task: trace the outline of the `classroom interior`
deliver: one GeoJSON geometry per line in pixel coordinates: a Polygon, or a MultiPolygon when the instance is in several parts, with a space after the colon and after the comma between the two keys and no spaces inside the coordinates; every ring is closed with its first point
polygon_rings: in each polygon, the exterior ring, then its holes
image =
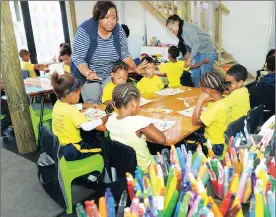
{"type": "Polygon", "coordinates": [[[190,217],[275,216],[275,186],[276,182],[275,159],[275,1],[76,1],[1,1],[1,216],[36,217],[190,217]]]}

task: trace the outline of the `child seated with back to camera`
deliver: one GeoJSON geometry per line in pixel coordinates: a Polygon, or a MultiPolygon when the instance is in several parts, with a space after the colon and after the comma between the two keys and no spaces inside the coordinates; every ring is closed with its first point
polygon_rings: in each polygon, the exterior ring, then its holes
{"type": "Polygon", "coordinates": [[[152,57],[144,57],[142,60],[142,62],[146,61],[147,63],[144,69],[144,77],[137,83],[137,87],[140,92],[142,95],[147,94],[153,93],[164,88],[164,85],[161,79],[161,78],[156,75],[154,75],[155,71],[155,63],[152,57]]]}
{"type": "Polygon", "coordinates": [[[154,159],[149,150],[147,146],[146,138],[150,139],[153,142],[159,144],[166,144],[166,139],[165,135],[154,126],[147,117],[137,115],[140,109],[140,94],[137,88],[133,85],[129,83],[124,84],[120,84],[116,86],[113,92],[112,98],[114,106],[118,109],[118,113],[113,113],[109,118],[106,124],[106,128],[110,133],[110,138],[123,144],[127,145],[131,147],[135,150],[138,166],[145,172],[147,172],[148,166],[154,163],[154,159]]]}
{"type": "Polygon", "coordinates": [[[53,87],[54,91],[57,96],[58,100],[55,104],[53,108],[52,117],[52,126],[53,132],[58,138],[59,142],[61,146],[60,150],[60,154],[64,156],[65,160],[70,161],[82,159],[96,153],[100,153],[101,149],[96,147],[96,144],[92,144],[85,141],[81,138],[80,132],[80,128],[85,131],[90,131],[103,124],[107,121],[108,116],[93,121],[89,121],[79,110],[90,108],[94,108],[98,106],[92,103],[88,104],[77,104],[79,100],[82,86],[81,81],[68,74],[58,75],[58,73],[54,73],[51,77],[51,83],[53,87]]]}
{"type": "Polygon", "coordinates": [[[159,70],[162,73],[160,74],[161,76],[163,72],[164,74],[162,75],[166,75],[169,83],[168,86],[172,88],[178,87],[181,86],[181,81],[180,79],[183,73],[183,72],[187,72],[191,69],[201,67],[199,66],[205,63],[208,63],[209,61],[207,58],[200,62],[200,63],[193,65],[190,67],[185,67],[185,61],[176,59],[178,58],[180,54],[180,50],[175,46],[171,46],[168,50],[168,58],[170,62],[168,63],[164,63],[158,66],[159,70]]]}
{"type": "MultiPolygon", "coordinates": [[[[219,156],[223,154],[224,147],[225,141],[224,134],[230,121],[230,109],[222,94],[226,87],[224,79],[215,73],[211,72],[204,74],[201,78],[200,83],[200,87],[202,92],[198,100],[193,113],[192,119],[192,123],[194,126],[203,125],[204,127],[204,135],[205,139],[209,139],[212,145],[212,149],[215,155],[219,156]],[[203,113],[202,110],[203,104],[208,102],[208,108],[203,113]]],[[[206,149],[203,149],[205,153],[206,153],[206,149]]]]}
{"type": "Polygon", "coordinates": [[[105,85],[104,90],[103,88],[102,103],[106,105],[107,105],[111,104],[112,100],[112,94],[115,87],[119,84],[123,84],[127,82],[128,78],[128,70],[127,66],[123,65],[118,65],[114,67],[112,71],[111,76],[112,81],[105,85]]]}
{"type": "Polygon", "coordinates": [[[229,95],[225,97],[225,102],[226,101],[230,109],[230,123],[238,119],[243,116],[246,116],[249,110],[250,110],[250,106],[249,93],[247,88],[243,86],[244,82],[247,78],[248,74],[247,69],[243,66],[238,64],[233,66],[228,70],[226,75],[225,78],[227,89],[224,93],[225,94],[229,94],[229,95]]]}

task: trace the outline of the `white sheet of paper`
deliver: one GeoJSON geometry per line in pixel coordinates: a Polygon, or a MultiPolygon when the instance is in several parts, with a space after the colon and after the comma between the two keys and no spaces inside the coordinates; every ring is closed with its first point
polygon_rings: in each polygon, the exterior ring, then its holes
{"type": "Polygon", "coordinates": [[[176,122],[177,121],[171,121],[158,119],[150,118],[149,119],[152,124],[154,124],[155,127],[161,131],[164,131],[169,129],[173,127],[176,122]]]}
{"type": "Polygon", "coordinates": [[[154,92],[158,95],[165,96],[170,96],[185,92],[186,91],[179,89],[181,88],[165,88],[165,89],[154,92]]]}
{"type": "Polygon", "coordinates": [[[87,118],[89,121],[96,120],[105,116],[106,116],[106,115],[105,111],[100,110],[91,108],[90,108],[86,111],[82,113],[87,117],[87,118]]]}
{"type": "Polygon", "coordinates": [[[155,100],[149,100],[142,97],[141,96],[140,102],[140,106],[141,106],[145,105],[154,101],[155,100]]]}
{"type": "MultiPolygon", "coordinates": [[[[176,112],[184,116],[191,117],[192,117],[195,107],[194,105],[193,107],[191,107],[187,109],[180,111],[176,112]]],[[[202,112],[204,112],[207,108],[208,107],[202,107],[202,112]]]]}
{"type": "Polygon", "coordinates": [[[161,109],[151,108],[147,108],[149,109],[144,109],[144,111],[149,112],[153,112],[160,113],[169,114],[173,112],[173,110],[169,109],[161,109]]]}

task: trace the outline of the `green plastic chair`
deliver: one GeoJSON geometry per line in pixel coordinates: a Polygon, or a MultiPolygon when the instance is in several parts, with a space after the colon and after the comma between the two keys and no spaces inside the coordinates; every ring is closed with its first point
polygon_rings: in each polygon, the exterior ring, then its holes
{"type": "MultiPolygon", "coordinates": [[[[34,110],[31,104],[30,107],[29,106],[32,122],[33,128],[36,140],[37,142],[38,140],[38,127],[40,120],[40,110],[34,110]]],[[[43,115],[43,125],[44,125],[49,129],[51,130],[51,124],[50,120],[52,119],[52,110],[47,108],[44,108],[43,115]]]]}
{"type": "Polygon", "coordinates": [[[64,156],[60,159],[59,164],[62,178],[67,199],[67,208],[66,210],[67,214],[71,214],[73,210],[72,207],[72,200],[71,185],[72,181],[76,178],[90,173],[94,171],[98,171],[98,172],[102,173],[104,166],[104,162],[102,156],[99,154],[97,154],[80,160],[72,161],[66,161],[64,157],[64,156]]]}

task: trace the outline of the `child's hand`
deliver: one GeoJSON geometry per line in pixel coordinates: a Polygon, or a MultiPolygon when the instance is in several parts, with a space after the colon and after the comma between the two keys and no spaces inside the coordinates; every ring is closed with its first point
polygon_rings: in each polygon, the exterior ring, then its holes
{"type": "Polygon", "coordinates": [[[198,101],[202,102],[205,103],[203,102],[208,102],[212,100],[212,97],[205,91],[203,91],[199,97],[198,101]]]}
{"type": "Polygon", "coordinates": [[[209,63],[211,61],[207,58],[206,58],[202,61],[205,63],[209,63]]]}
{"type": "Polygon", "coordinates": [[[184,67],[187,68],[191,66],[191,60],[187,59],[186,61],[185,59],[185,63],[184,67]]]}
{"type": "Polygon", "coordinates": [[[184,55],[184,60],[187,60],[189,58],[190,54],[190,52],[186,52],[185,57],[184,55]]]}
{"type": "Polygon", "coordinates": [[[110,115],[110,114],[107,115],[101,118],[104,125],[105,124],[106,124],[107,121],[110,115]]]}
{"type": "Polygon", "coordinates": [[[145,60],[140,64],[138,65],[134,71],[138,74],[141,74],[141,70],[145,68],[146,67],[148,62],[145,60]]]}
{"type": "Polygon", "coordinates": [[[187,103],[197,102],[196,101],[200,98],[197,96],[194,96],[190,97],[186,97],[185,99],[187,103]]]}
{"type": "Polygon", "coordinates": [[[87,103],[87,107],[86,105],[87,108],[99,109],[99,105],[95,103],[87,103]]]}

